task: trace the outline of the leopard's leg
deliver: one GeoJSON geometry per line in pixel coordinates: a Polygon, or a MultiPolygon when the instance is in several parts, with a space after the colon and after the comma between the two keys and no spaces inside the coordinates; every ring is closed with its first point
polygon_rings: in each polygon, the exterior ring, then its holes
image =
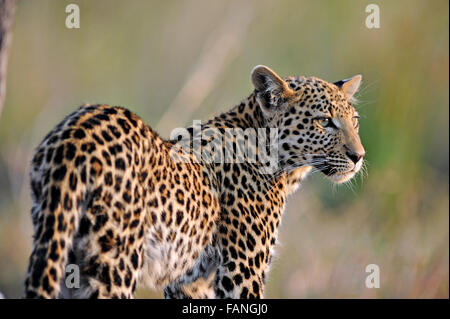
{"type": "MultiPolygon", "coordinates": [[[[275,237],[267,236],[260,231],[258,227],[250,228],[244,228],[242,223],[238,230],[230,227],[223,227],[219,226],[219,231],[217,234],[217,250],[220,251],[221,261],[216,270],[214,285],[215,298],[239,298],[244,299],[263,298],[266,274],[268,270],[271,259],[271,252],[272,242],[275,243],[275,237]]],[[[221,219],[221,225],[227,222],[221,219]]]]}
{"type": "MultiPolygon", "coordinates": [[[[145,214],[123,200],[122,193],[114,194],[109,188],[99,187],[91,200],[90,204],[80,222],[80,227],[74,242],[72,259],[75,265],[79,267],[81,277],[79,289],[75,288],[69,289],[69,296],[73,298],[133,298],[134,293],[143,263],[144,253],[144,238],[145,214]]],[[[133,196],[138,196],[141,191],[137,190],[133,196]]]]}
{"type": "Polygon", "coordinates": [[[181,284],[173,284],[166,287],[164,291],[165,298],[170,299],[175,298],[186,299],[221,299],[225,298],[242,299],[255,299],[263,298],[263,294],[265,282],[264,279],[266,274],[265,270],[256,268],[254,264],[251,266],[243,260],[239,261],[226,259],[228,261],[217,266],[214,271],[210,273],[208,277],[201,277],[192,282],[181,284]]]}
{"type": "MultiPolygon", "coordinates": [[[[66,166],[63,164],[58,166],[52,171],[47,167],[42,168],[36,165],[31,172],[31,183],[33,204],[32,217],[34,228],[33,249],[29,260],[29,264],[25,281],[25,298],[57,298],[60,291],[60,284],[63,278],[69,251],[73,243],[73,237],[78,228],[80,212],[78,205],[82,202],[85,187],[73,182],[73,179],[79,179],[78,172],[66,173],[66,166]],[[43,179],[47,183],[42,183],[43,179]]],[[[34,161],[42,162],[42,154],[38,153],[34,161]]]]}
{"type": "Polygon", "coordinates": [[[214,284],[215,272],[211,272],[207,278],[201,277],[192,282],[181,285],[171,285],[167,286],[164,290],[164,297],[167,299],[212,299],[216,298],[214,290],[214,284]]]}
{"type": "Polygon", "coordinates": [[[217,266],[220,262],[220,255],[215,245],[208,245],[196,261],[193,268],[185,274],[164,288],[164,295],[166,299],[208,299],[215,298],[213,283],[217,266]]]}
{"type": "Polygon", "coordinates": [[[216,272],[214,283],[214,288],[215,298],[252,299],[259,299],[263,298],[263,294],[265,283],[264,279],[265,275],[264,271],[260,269],[255,269],[254,267],[250,267],[245,261],[240,261],[238,267],[233,270],[230,270],[229,264],[219,266],[216,272]]]}

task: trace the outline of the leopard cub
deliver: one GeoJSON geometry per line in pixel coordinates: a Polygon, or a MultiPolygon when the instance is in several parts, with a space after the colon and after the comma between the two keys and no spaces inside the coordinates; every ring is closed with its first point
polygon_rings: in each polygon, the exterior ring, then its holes
{"type": "Polygon", "coordinates": [[[31,164],[32,219],[34,227],[34,241],[25,283],[25,297],[32,298],[132,298],[137,284],[142,283],[150,287],[163,289],[166,298],[261,298],[287,197],[312,170],[320,171],[335,183],[347,182],[361,169],[365,152],[358,135],[359,117],[351,101],[360,84],[361,75],[333,83],[313,77],[281,77],[266,66],[256,66],[250,76],[255,89],[247,98],[227,112],[214,117],[198,127],[185,129],[185,148],[178,148],[180,141],[163,139],[139,117],[127,109],[105,105],[84,105],[69,115],[49,133],[35,151],[31,164]],[[80,276],[80,287],[70,289],[64,284],[67,264],[77,265],[80,276]],[[276,132],[276,138],[262,144],[259,133],[276,132]],[[262,152],[275,159],[269,171],[262,152]],[[228,150],[232,152],[230,158],[215,156],[228,150]],[[211,132],[219,132],[221,139],[215,139],[211,132]]]}

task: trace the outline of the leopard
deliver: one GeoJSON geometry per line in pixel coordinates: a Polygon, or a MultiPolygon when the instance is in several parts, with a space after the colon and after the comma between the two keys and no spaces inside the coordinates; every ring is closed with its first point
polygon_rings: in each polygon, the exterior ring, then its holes
{"type": "Polygon", "coordinates": [[[165,140],[138,116],[127,108],[102,104],[85,104],[63,119],[36,148],[30,164],[31,217],[33,226],[33,244],[25,279],[25,298],[134,298],[137,285],[162,290],[165,298],[264,298],[265,285],[278,241],[278,232],[288,197],[296,191],[308,175],[318,172],[336,184],[348,182],[362,169],[365,153],[359,134],[359,115],[355,107],[355,96],[362,79],[361,74],[334,83],[308,76],[280,76],[267,66],[258,65],[252,69],[250,77],[254,88],[249,96],[228,111],[213,116],[205,122],[178,129],[165,140]],[[75,265],[79,276],[78,287],[67,287],[68,265],[75,265]],[[228,150],[228,158],[222,155],[228,150]]]}

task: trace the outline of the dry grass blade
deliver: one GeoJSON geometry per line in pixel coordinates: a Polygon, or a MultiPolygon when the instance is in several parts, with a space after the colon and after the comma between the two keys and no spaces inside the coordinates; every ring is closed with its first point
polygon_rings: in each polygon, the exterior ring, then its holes
{"type": "Polygon", "coordinates": [[[226,68],[239,53],[243,43],[246,38],[248,26],[252,18],[252,9],[249,5],[245,5],[241,2],[237,1],[231,3],[221,22],[216,29],[212,31],[205,43],[197,63],[192,72],[192,73],[161,118],[155,129],[162,134],[168,134],[172,128],[182,126],[186,120],[190,118],[195,111],[212,90],[215,86],[221,74],[223,74],[226,68]]]}
{"type": "Polygon", "coordinates": [[[11,44],[12,30],[14,16],[16,0],[0,0],[0,117],[2,112],[6,96],[6,84],[7,68],[9,52],[10,42],[11,44]]]}

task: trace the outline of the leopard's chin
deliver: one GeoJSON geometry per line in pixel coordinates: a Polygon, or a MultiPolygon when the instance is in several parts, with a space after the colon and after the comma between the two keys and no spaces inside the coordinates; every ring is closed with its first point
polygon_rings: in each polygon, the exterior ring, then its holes
{"type": "Polygon", "coordinates": [[[357,172],[353,170],[346,172],[342,172],[336,173],[332,175],[327,175],[327,176],[333,183],[338,184],[344,183],[350,180],[354,177],[357,172]]]}

